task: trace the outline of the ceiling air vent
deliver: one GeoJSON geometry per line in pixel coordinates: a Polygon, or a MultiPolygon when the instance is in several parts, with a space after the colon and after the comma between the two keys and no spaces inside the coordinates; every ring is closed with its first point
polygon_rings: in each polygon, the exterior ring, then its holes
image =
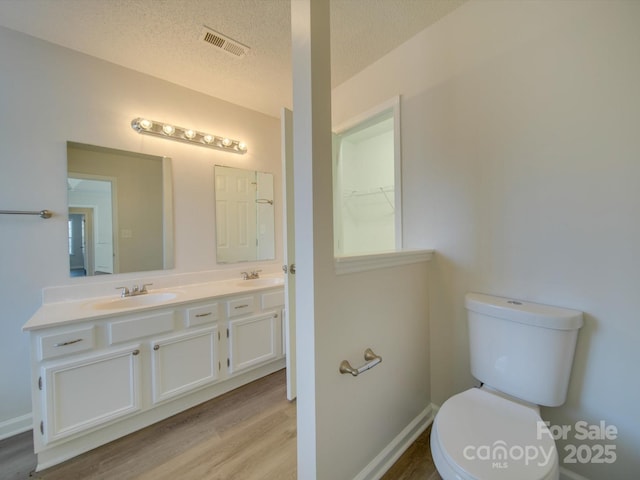
{"type": "Polygon", "coordinates": [[[239,58],[244,57],[250,49],[250,48],[245,45],[207,27],[204,27],[201,36],[202,40],[232,56],[239,58]]]}

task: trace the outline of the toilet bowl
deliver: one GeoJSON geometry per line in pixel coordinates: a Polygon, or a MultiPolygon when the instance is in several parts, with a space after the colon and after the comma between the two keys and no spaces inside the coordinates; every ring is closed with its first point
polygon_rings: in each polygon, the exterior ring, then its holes
{"type": "Polygon", "coordinates": [[[449,398],[440,409],[434,421],[430,437],[432,457],[442,480],[557,480],[559,476],[558,457],[555,443],[541,417],[537,406],[523,404],[507,398],[486,388],[473,388],[449,398]]]}
{"type": "Polygon", "coordinates": [[[484,385],[480,388],[472,388],[449,398],[440,408],[433,422],[431,434],[431,450],[435,466],[443,480],[557,480],[559,476],[559,464],[556,446],[547,426],[540,415],[539,405],[558,406],[565,402],[578,331],[583,323],[582,312],[568,309],[481,294],[470,293],[465,296],[468,318],[471,374],[484,385]]]}

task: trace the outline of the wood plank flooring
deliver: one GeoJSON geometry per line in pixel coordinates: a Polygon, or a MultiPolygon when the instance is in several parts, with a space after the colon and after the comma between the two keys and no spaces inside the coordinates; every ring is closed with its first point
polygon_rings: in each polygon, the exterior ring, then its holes
{"type": "MultiPolygon", "coordinates": [[[[282,370],[151,426],[48,469],[35,473],[36,460],[30,431],[0,442],[0,480],[24,480],[29,479],[54,480],[86,479],[97,480],[255,480],[296,480],[296,403],[286,401],[285,371],[282,370]]],[[[382,480],[439,480],[431,459],[427,429],[384,476],[382,480]]]]}
{"type": "Polygon", "coordinates": [[[0,441],[0,480],[23,480],[29,478],[29,473],[35,468],[36,462],[36,458],[33,452],[33,446],[32,431],[30,430],[21,434],[0,441]]]}
{"type": "Polygon", "coordinates": [[[430,438],[431,426],[424,432],[423,432],[384,475],[380,480],[442,480],[438,474],[432,459],[430,448],[430,438]]]}

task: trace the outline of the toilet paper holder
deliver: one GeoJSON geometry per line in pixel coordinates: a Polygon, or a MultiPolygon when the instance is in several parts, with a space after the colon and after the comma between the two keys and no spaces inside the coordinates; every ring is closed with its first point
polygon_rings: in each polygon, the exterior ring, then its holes
{"type": "Polygon", "coordinates": [[[371,348],[367,348],[364,353],[364,358],[367,363],[358,368],[353,368],[347,360],[343,360],[340,365],[339,370],[340,374],[350,374],[355,377],[364,372],[372,368],[382,362],[382,357],[374,353],[371,348]]]}

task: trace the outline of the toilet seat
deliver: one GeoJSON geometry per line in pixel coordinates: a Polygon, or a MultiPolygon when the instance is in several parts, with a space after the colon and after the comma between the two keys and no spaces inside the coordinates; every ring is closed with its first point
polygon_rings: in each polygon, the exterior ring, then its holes
{"type": "Polygon", "coordinates": [[[444,480],[496,480],[500,479],[537,480],[550,480],[559,478],[558,458],[555,442],[544,425],[536,407],[523,405],[484,388],[473,388],[452,397],[444,403],[437,414],[432,428],[431,445],[434,462],[444,480]]]}

